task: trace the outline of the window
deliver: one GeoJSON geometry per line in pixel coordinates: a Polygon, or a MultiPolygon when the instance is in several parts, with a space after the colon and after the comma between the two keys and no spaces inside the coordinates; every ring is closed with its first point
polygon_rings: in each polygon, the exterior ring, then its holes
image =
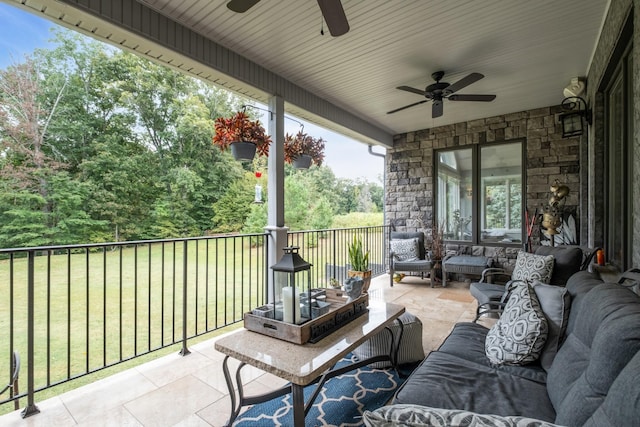
{"type": "Polygon", "coordinates": [[[438,156],[438,183],[437,192],[438,220],[445,223],[445,238],[453,240],[471,240],[472,236],[471,228],[472,210],[472,149],[462,149],[458,150],[440,152],[438,156]]]}
{"type": "Polygon", "coordinates": [[[523,203],[522,199],[523,187],[523,170],[522,166],[523,142],[513,142],[478,146],[437,152],[436,221],[444,224],[446,240],[479,243],[521,243],[523,235],[523,203]]]}

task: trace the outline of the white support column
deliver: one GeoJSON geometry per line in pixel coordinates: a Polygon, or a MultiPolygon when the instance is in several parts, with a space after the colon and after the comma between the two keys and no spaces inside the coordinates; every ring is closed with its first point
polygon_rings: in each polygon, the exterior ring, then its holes
{"type": "Polygon", "coordinates": [[[267,293],[269,302],[273,301],[272,291],[274,287],[272,283],[273,275],[270,266],[276,264],[282,256],[283,250],[287,243],[287,235],[288,227],[285,227],[284,220],[284,99],[279,96],[272,96],[269,100],[269,116],[268,131],[272,139],[272,143],[270,147],[268,161],[268,196],[267,200],[268,218],[266,230],[270,235],[269,242],[267,293]]]}

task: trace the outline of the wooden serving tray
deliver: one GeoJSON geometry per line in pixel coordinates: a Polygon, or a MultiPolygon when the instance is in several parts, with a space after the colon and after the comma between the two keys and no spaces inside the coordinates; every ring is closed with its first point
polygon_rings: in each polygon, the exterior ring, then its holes
{"type": "Polygon", "coordinates": [[[251,312],[245,313],[244,318],[244,327],[249,330],[297,344],[314,343],[337,330],[344,325],[368,312],[368,294],[363,294],[354,301],[347,303],[346,293],[340,290],[327,288],[326,293],[326,302],[331,304],[329,312],[317,318],[308,321],[300,325],[285,322],[252,314],[251,312]]]}

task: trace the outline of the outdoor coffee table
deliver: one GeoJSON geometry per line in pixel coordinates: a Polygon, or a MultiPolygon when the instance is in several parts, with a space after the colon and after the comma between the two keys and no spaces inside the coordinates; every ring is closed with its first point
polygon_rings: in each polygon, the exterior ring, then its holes
{"type": "Polygon", "coordinates": [[[378,300],[369,300],[368,313],[352,321],[318,342],[298,345],[247,330],[240,330],[216,341],[215,348],[226,355],[223,364],[223,369],[231,400],[231,415],[227,424],[231,426],[243,407],[267,401],[292,392],[293,422],[294,427],[304,427],[305,417],[326,380],[374,362],[389,360],[395,365],[397,350],[393,344],[389,351],[389,355],[378,356],[343,367],[334,369],[335,364],[347,354],[384,329],[391,333],[388,327],[406,311],[403,306],[378,300]],[[244,396],[240,371],[247,364],[287,380],[290,384],[278,390],[259,396],[244,396]],[[237,397],[228,364],[229,358],[234,358],[241,362],[237,369],[235,376],[238,393],[237,397]],[[304,386],[317,383],[315,390],[305,405],[303,391],[304,386]]]}

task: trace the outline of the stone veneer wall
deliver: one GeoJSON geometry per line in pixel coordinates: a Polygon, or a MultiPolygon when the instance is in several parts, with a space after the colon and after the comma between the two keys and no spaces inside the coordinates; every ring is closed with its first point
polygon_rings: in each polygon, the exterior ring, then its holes
{"type": "MultiPolygon", "coordinates": [[[[429,237],[433,218],[434,196],[433,182],[434,162],[434,149],[462,147],[480,143],[523,139],[526,149],[526,204],[530,212],[548,202],[550,185],[557,179],[562,183],[566,183],[571,189],[565,208],[577,210],[578,228],[583,219],[579,208],[580,180],[580,138],[562,139],[558,115],[561,110],[559,105],[416,131],[398,135],[394,139],[394,148],[387,150],[386,163],[386,200],[385,211],[387,220],[402,231],[424,230],[429,237]]],[[[513,246],[493,254],[496,258],[511,257],[517,253],[518,246],[515,251],[513,246]]],[[[472,253],[471,243],[468,248],[461,248],[461,252],[472,253]]]]}

